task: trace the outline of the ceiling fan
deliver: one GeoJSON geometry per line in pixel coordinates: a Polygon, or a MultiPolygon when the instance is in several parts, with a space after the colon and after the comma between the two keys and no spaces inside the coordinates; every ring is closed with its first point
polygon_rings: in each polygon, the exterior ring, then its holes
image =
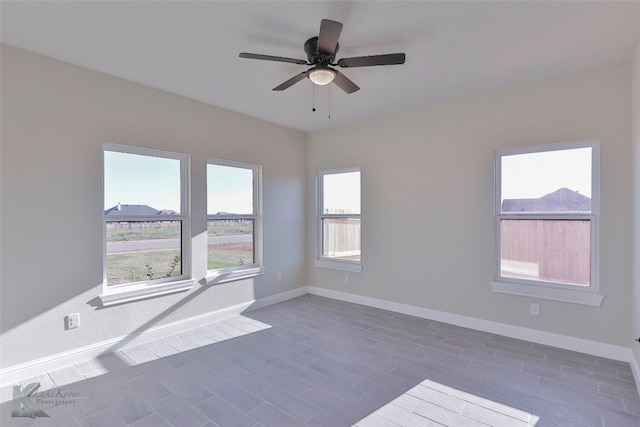
{"type": "Polygon", "coordinates": [[[378,55],[343,58],[334,63],[339,48],[338,39],[343,27],[342,23],[322,18],[318,37],[309,38],[304,44],[304,50],[307,55],[308,61],[298,59],[242,52],[239,56],[243,58],[283,62],[311,66],[308,70],[296,75],[273,89],[275,91],[283,91],[306,77],[316,85],[325,85],[333,82],[344,91],[349,94],[360,89],[356,84],[333,67],[337,66],[342,68],[363,67],[370,66],[403,64],[405,60],[405,53],[397,53],[378,55]]]}

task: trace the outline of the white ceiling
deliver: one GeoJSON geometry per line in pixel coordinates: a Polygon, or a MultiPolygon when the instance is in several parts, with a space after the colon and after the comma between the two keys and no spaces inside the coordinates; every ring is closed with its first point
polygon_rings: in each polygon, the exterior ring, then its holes
{"type": "Polygon", "coordinates": [[[306,132],[324,129],[393,111],[627,60],[631,57],[640,33],[640,2],[485,2],[313,1],[284,2],[160,1],[121,1],[35,2],[2,0],[1,7],[1,42],[306,132]],[[238,58],[240,51],[306,59],[303,49],[304,40],[317,35],[322,17],[344,23],[338,58],[399,52],[406,52],[407,58],[404,65],[343,69],[343,73],[361,87],[360,91],[347,95],[336,86],[315,87],[316,112],[312,112],[314,86],[306,79],[282,92],[275,92],[271,89],[307,68],[300,65],[238,58]]]}

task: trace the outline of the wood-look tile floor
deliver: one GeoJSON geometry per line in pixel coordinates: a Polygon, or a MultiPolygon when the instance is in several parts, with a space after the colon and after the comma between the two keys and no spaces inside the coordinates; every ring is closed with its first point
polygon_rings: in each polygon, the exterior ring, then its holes
{"type": "MultiPolygon", "coordinates": [[[[256,426],[274,427],[307,426],[329,427],[350,426],[588,426],[609,427],[640,426],[640,398],[628,364],[316,296],[308,295],[112,354],[20,382],[21,386],[36,382],[65,396],[38,403],[49,418],[11,417],[12,401],[1,404],[0,421],[1,426],[105,426],[160,427],[219,426],[223,427],[256,426]]],[[[5,387],[4,400],[13,389],[5,387]]]]}

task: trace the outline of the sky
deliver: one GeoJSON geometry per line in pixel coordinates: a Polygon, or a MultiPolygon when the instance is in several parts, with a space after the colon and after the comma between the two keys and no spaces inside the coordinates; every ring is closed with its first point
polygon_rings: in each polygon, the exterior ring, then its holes
{"type": "Polygon", "coordinates": [[[590,147],[574,149],[550,151],[503,156],[501,166],[501,193],[502,199],[538,198],[562,188],[568,188],[591,198],[592,186],[591,182],[592,166],[592,151],[590,147]]]}
{"type": "Polygon", "coordinates": [[[207,164],[207,212],[209,215],[221,212],[240,214],[253,214],[253,169],[207,164]]]}
{"type": "Polygon", "coordinates": [[[360,214],[361,199],[360,194],[360,172],[350,172],[346,173],[328,174],[323,176],[324,213],[347,213],[360,214]]]}
{"type": "MultiPolygon", "coordinates": [[[[104,210],[111,208],[119,203],[147,205],[159,210],[165,209],[180,212],[180,160],[111,151],[104,152],[104,210]]],[[[591,198],[591,148],[582,148],[503,156],[501,166],[501,199],[536,198],[565,187],[591,198]]],[[[247,214],[253,213],[253,169],[207,164],[207,214],[214,214],[220,212],[247,214]]],[[[324,175],[324,212],[360,213],[360,171],[324,175]]]]}
{"type": "Polygon", "coordinates": [[[176,159],[171,159],[110,151],[104,151],[104,206],[105,210],[115,206],[119,203],[133,205],[146,205],[159,210],[169,209],[180,213],[180,161],[176,159]]]}
{"type": "MultiPolygon", "coordinates": [[[[108,209],[120,203],[124,205],[147,205],[155,209],[180,212],[180,160],[104,150],[104,210],[108,209]]],[[[207,169],[207,210],[209,215],[219,212],[253,214],[253,169],[208,164],[207,169]]]]}

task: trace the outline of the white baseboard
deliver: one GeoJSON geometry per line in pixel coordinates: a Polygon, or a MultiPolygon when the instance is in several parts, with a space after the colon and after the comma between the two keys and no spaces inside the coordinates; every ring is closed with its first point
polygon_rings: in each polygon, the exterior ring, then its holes
{"type": "Polygon", "coordinates": [[[176,334],[208,324],[224,320],[233,316],[280,302],[306,294],[307,288],[303,287],[288,291],[211,312],[170,323],[150,328],[144,331],[114,338],[28,362],[0,369],[0,387],[15,384],[19,381],[71,365],[93,359],[97,357],[151,341],[170,335],[176,334]]]}
{"type": "Polygon", "coordinates": [[[282,302],[304,295],[308,294],[307,285],[299,288],[294,289],[258,299],[252,304],[247,308],[247,311],[251,311],[255,310],[282,302]]]}
{"type": "Polygon", "coordinates": [[[320,296],[382,309],[432,320],[481,331],[556,347],[625,362],[632,362],[631,349],[620,346],[537,330],[491,321],[450,313],[438,311],[416,306],[379,299],[312,286],[308,286],[308,293],[320,296]]]}
{"type": "Polygon", "coordinates": [[[17,383],[18,381],[88,360],[129,347],[134,346],[166,336],[183,332],[201,326],[223,320],[236,315],[268,306],[307,294],[315,295],[373,307],[496,334],[566,349],[630,363],[636,383],[640,385],[640,362],[629,348],[506,324],[389,301],[312,286],[305,286],[194,317],[151,328],[143,332],[119,337],[10,367],[0,370],[0,387],[17,383]]]}
{"type": "Polygon", "coordinates": [[[640,361],[637,356],[635,352],[631,351],[631,358],[630,362],[631,368],[636,385],[638,389],[639,395],[640,393],[640,361]]]}

